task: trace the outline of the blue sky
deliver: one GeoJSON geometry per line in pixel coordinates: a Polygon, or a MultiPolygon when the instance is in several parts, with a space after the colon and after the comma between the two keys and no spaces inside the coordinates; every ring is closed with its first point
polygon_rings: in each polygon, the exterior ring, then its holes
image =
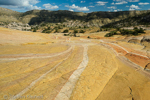
{"type": "Polygon", "coordinates": [[[87,12],[87,13],[95,11],[108,11],[115,12],[120,11],[137,10],[149,10],[150,8],[150,0],[0,0],[0,7],[2,7],[10,9],[21,12],[24,12],[30,10],[36,9],[43,10],[41,9],[52,10],[68,10],[76,12],[87,12]]]}

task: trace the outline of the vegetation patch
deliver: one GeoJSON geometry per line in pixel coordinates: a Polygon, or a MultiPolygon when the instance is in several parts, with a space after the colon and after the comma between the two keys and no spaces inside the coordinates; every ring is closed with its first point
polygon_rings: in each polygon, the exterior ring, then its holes
{"type": "Polygon", "coordinates": [[[139,28],[139,30],[136,26],[133,30],[122,29],[118,29],[117,27],[116,31],[111,31],[111,32],[106,34],[105,37],[110,37],[114,35],[118,35],[117,32],[118,30],[120,34],[123,35],[134,35],[134,36],[145,33],[143,28],[139,28]]]}

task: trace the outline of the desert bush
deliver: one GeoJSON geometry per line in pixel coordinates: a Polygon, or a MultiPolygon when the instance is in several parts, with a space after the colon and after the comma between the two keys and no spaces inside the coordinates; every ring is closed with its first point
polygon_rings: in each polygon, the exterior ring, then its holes
{"type": "Polygon", "coordinates": [[[78,33],[78,30],[74,30],[73,34],[74,33],[78,33]]]}
{"type": "Polygon", "coordinates": [[[70,31],[67,29],[62,32],[64,33],[68,33],[70,31]]]}
{"type": "Polygon", "coordinates": [[[63,29],[63,27],[62,26],[58,26],[58,29],[63,29]]]}
{"type": "Polygon", "coordinates": [[[52,28],[48,27],[47,30],[50,30],[52,28]]]}
{"type": "Polygon", "coordinates": [[[89,28],[86,26],[84,26],[84,28],[89,28]]]}
{"type": "Polygon", "coordinates": [[[51,33],[51,31],[49,30],[47,30],[46,33],[51,33]]]}
{"type": "Polygon", "coordinates": [[[139,28],[135,27],[134,26],[134,30],[137,30],[139,28]]]}
{"type": "Polygon", "coordinates": [[[33,28],[33,32],[36,32],[38,30],[34,29],[33,28]]]}
{"type": "Polygon", "coordinates": [[[111,31],[111,32],[106,34],[105,37],[110,37],[117,34],[117,32],[115,31],[111,31]]]}
{"type": "Polygon", "coordinates": [[[135,31],[138,33],[145,33],[143,28],[137,29],[139,28],[134,28],[134,32],[135,31]]]}
{"type": "Polygon", "coordinates": [[[64,36],[69,36],[69,34],[64,34],[64,36]]]}
{"type": "Polygon", "coordinates": [[[86,37],[89,38],[90,38],[90,36],[86,37]]]}
{"type": "Polygon", "coordinates": [[[59,32],[58,29],[55,29],[55,33],[58,33],[59,32]]]}
{"type": "Polygon", "coordinates": [[[79,33],[85,33],[85,31],[84,30],[80,30],[79,33]]]}
{"type": "Polygon", "coordinates": [[[138,35],[140,33],[145,33],[143,29],[134,28],[134,30],[123,30],[125,29],[119,31],[122,33],[120,34],[125,35],[138,35]]]}

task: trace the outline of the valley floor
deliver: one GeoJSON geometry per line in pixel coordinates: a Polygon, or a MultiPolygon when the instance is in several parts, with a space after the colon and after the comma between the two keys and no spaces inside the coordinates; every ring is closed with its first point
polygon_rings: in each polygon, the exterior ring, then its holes
{"type": "MultiPolygon", "coordinates": [[[[109,39],[99,36],[98,39],[87,39],[87,35],[83,35],[82,37],[65,37],[61,34],[45,34],[39,33],[25,32],[0,28],[0,38],[1,36],[0,45],[0,83],[0,100],[28,100],[32,99],[37,100],[99,100],[149,100],[150,96],[150,59],[149,46],[145,47],[142,45],[126,42],[127,39],[123,37],[115,38],[109,38],[109,39]]],[[[95,34],[94,38],[99,35],[95,34]]]]}

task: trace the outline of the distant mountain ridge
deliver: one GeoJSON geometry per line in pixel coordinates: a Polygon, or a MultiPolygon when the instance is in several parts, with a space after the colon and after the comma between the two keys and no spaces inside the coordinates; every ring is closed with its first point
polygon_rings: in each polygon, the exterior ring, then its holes
{"type": "Polygon", "coordinates": [[[44,23],[59,23],[66,22],[71,20],[75,21],[77,20],[81,22],[82,23],[88,23],[88,25],[97,26],[99,27],[110,23],[126,19],[127,18],[129,18],[140,15],[147,13],[146,14],[150,12],[150,10],[140,11],[129,11],[111,12],[101,12],[103,11],[88,13],[79,12],[75,12],[64,10],[53,11],[45,10],[33,10],[22,13],[11,10],[5,8],[1,8],[0,6],[0,21],[3,22],[14,22],[29,23],[30,25],[34,25],[44,23]]]}

